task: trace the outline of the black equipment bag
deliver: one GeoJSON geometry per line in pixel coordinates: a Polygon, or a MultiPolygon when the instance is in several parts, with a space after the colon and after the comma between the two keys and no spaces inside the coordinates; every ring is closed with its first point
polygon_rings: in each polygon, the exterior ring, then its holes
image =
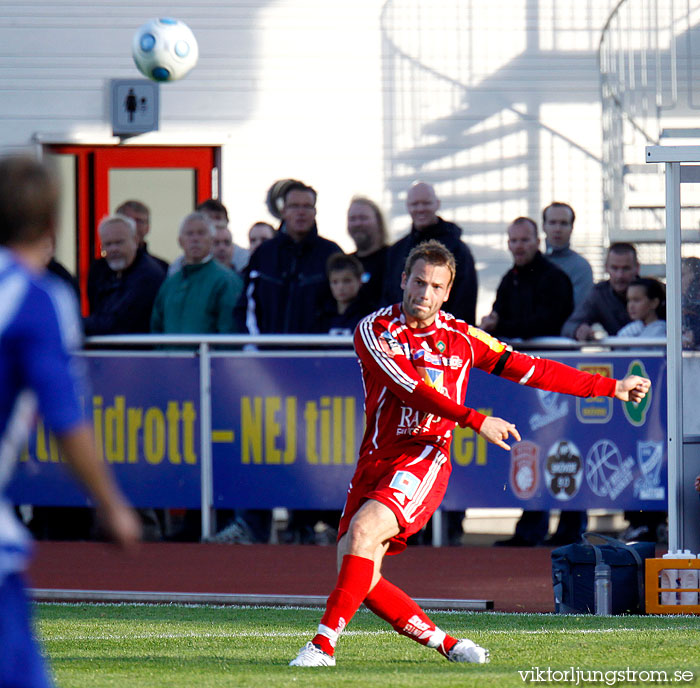
{"type": "Polygon", "coordinates": [[[561,614],[595,614],[594,593],[594,570],[597,563],[609,564],[611,571],[611,614],[632,613],[644,613],[644,560],[655,556],[655,544],[648,542],[626,544],[618,540],[604,535],[589,532],[582,535],[582,542],[557,548],[551,552],[553,581],[555,604],[555,612],[561,614]],[[606,544],[595,545],[590,542],[591,538],[601,540],[606,544]]]}

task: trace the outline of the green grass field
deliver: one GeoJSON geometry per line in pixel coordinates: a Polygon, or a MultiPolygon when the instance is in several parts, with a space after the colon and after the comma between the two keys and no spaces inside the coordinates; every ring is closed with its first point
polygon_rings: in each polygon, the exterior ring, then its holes
{"type": "MultiPolygon", "coordinates": [[[[700,617],[608,617],[449,612],[437,612],[430,614],[438,625],[455,636],[470,638],[491,650],[491,664],[477,666],[450,664],[435,652],[397,635],[369,612],[360,610],[339,642],[336,668],[289,668],[288,662],[311,636],[320,616],[319,609],[296,609],[129,605],[71,605],[37,604],[38,627],[60,688],[115,686],[119,688],[178,687],[211,688],[220,686],[266,688],[286,686],[320,687],[381,686],[411,687],[522,686],[528,682],[519,674],[537,667],[540,672],[579,669],[580,685],[626,685],[617,672],[667,671],[668,683],[696,686],[700,673],[700,617]]],[[[661,683],[662,675],[638,675],[627,684],[661,683]]],[[[560,674],[550,674],[550,683],[576,685],[574,676],[568,684],[560,674]]],[[[542,672],[530,685],[547,682],[542,672]]]]}

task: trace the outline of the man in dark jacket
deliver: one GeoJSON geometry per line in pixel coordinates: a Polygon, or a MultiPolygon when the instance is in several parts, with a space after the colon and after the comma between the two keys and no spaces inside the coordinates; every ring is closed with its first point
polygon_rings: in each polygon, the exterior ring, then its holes
{"type": "Polygon", "coordinates": [[[573,289],[569,277],[560,269],[546,259],[538,249],[537,224],[529,218],[519,216],[508,228],[508,247],[513,257],[513,267],[504,275],[498,288],[492,312],[483,318],[480,324],[481,328],[501,338],[514,338],[527,339],[544,336],[559,336],[562,326],[573,310],[573,289]]]}
{"type": "MultiPolygon", "coordinates": [[[[481,320],[480,327],[499,337],[527,339],[540,336],[558,336],[562,326],[574,308],[573,287],[568,275],[545,258],[538,249],[539,241],[536,222],[528,217],[518,217],[508,228],[508,247],[513,257],[513,266],[504,276],[498,288],[492,312],[481,320]]],[[[535,511],[525,509],[517,524],[512,538],[495,543],[500,546],[531,546],[544,543],[549,527],[549,512],[542,510],[535,511]]],[[[562,544],[578,540],[585,527],[587,520],[585,511],[562,510],[557,530],[552,539],[552,543],[562,544]]]]}
{"type": "Polygon", "coordinates": [[[456,224],[446,221],[436,214],[441,204],[432,186],[423,182],[416,182],[408,191],[406,203],[408,211],[412,219],[411,233],[394,244],[389,250],[383,290],[383,304],[391,304],[402,300],[402,292],[400,284],[406,258],[411,250],[421,242],[435,239],[444,245],[455,257],[457,270],[450,297],[443,307],[444,311],[475,325],[477,293],[477,277],[473,257],[468,247],[461,239],[461,228],[456,224]]]}
{"type": "Polygon", "coordinates": [[[562,335],[582,341],[588,341],[595,338],[593,325],[598,324],[612,337],[625,325],[631,321],[627,309],[627,288],[638,275],[640,268],[635,247],[629,243],[613,243],[608,250],[605,267],[610,279],[595,284],[585,300],[579,304],[563,326],[562,335]]]}
{"type": "Polygon", "coordinates": [[[243,319],[250,334],[318,333],[318,317],[323,304],[331,297],[326,274],[326,262],[330,255],[342,251],[338,245],[320,236],[316,226],[316,193],[313,188],[302,183],[289,184],[285,195],[282,213],[283,224],[276,236],[260,245],[251,257],[247,270],[245,288],[237,309],[239,320],[243,319]]]}
{"type": "Polygon", "coordinates": [[[115,215],[103,219],[98,228],[104,256],[92,264],[88,276],[88,298],[91,314],[84,319],[85,334],[93,335],[149,333],[151,312],[156,295],[165,277],[165,271],[154,258],[144,251],[139,250],[138,234],[134,221],[127,216],[115,215]]]}
{"type": "Polygon", "coordinates": [[[167,273],[169,265],[167,261],[150,253],[146,241],[146,237],[150,231],[150,208],[140,201],[131,199],[124,202],[116,208],[115,214],[122,215],[130,218],[135,222],[138,242],[138,253],[145,253],[150,256],[162,267],[164,274],[167,273]]]}

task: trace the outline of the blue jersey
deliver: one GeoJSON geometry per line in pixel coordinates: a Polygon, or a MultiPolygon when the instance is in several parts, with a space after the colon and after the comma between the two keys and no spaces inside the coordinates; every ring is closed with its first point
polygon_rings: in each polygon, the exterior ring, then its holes
{"type": "Polygon", "coordinates": [[[49,429],[60,436],[85,422],[80,398],[84,391],[83,379],[70,352],[78,348],[82,336],[74,294],[52,275],[37,276],[19,263],[9,250],[0,248],[0,583],[8,573],[23,570],[30,551],[30,536],[16,519],[12,508],[5,498],[4,492],[10,479],[20,451],[28,438],[38,409],[49,429]]]}

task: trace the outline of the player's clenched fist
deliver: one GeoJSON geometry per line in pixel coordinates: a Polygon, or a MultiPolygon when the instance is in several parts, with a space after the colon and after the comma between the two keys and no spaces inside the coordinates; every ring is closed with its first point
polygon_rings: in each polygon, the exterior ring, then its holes
{"type": "Polygon", "coordinates": [[[650,380],[636,375],[630,375],[618,381],[615,390],[615,397],[620,400],[626,402],[631,401],[637,403],[641,402],[649,391],[651,386],[650,380]]]}
{"type": "Polygon", "coordinates": [[[510,447],[505,441],[510,435],[520,442],[521,437],[515,425],[501,418],[497,417],[489,416],[484,421],[478,433],[489,441],[509,451],[510,447]]]}

